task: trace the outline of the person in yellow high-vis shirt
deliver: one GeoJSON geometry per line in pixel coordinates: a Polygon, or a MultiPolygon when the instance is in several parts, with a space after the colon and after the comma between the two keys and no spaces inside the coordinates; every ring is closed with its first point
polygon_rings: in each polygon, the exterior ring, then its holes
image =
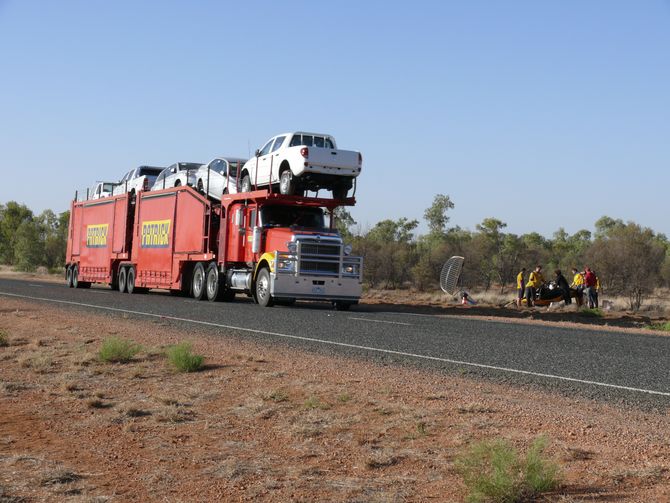
{"type": "Polygon", "coordinates": [[[585,282],[583,273],[578,271],[574,266],[572,269],[573,279],[573,283],[569,286],[577,291],[577,295],[576,297],[578,306],[581,306],[583,301],[583,293],[585,286],[585,282]]]}
{"type": "Polygon", "coordinates": [[[517,278],[517,307],[521,307],[525,291],[525,278],[526,268],[522,267],[521,271],[518,273],[517,278]]]}
{"type": "Polygon", "coordinates": [[[537,289],[545,283],[545,280],[541,272],[543,266],[539,265],[530,273],[528,281],[526,285],[526,296],[527,306],[530,307],[534,305],[534,300],[536,295],[537,289]]]}

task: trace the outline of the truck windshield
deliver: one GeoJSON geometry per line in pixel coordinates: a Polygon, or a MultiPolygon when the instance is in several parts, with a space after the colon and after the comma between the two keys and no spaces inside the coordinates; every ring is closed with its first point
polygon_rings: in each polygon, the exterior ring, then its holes
{"type": "Polygon", "coordinates": [[[322,230],[326,228],[324,221],[324,214],[322,208],[298,208],[290,206],[279,205],[275,206],[266,206],[260,209],[260,222],[263,227],[296,227],[308,229],[322,230]]]}

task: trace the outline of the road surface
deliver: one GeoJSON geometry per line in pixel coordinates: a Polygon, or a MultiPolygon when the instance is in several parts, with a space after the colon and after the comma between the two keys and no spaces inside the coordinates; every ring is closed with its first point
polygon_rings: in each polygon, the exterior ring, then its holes
{"type": "Polygon", "coordinates": [[[3,298],[23,298],[46,302],[71,310],[92,310],[114,316],[129,316],[141,319],[161,317],[191,330],[195,327],[222,335],[285,344],[316,352],[370,359],[388,364],[411,365],[517,385],[539,386],[567,394],[662,410],[670,408],[670,337],[662,336],[508,323],[434,315],[423,315],[386,311],[370,306],[356,306],[347,312],[334,311],[324,304],[301,304],[291,307],[262,308],[245,299],[229,303],[213,303],[174,296],[161,292],[134,295],[124,294],[102,287],[83,290],[68,289],[65,285],[44,282],[0,279],[0,306],[3,298]]]}

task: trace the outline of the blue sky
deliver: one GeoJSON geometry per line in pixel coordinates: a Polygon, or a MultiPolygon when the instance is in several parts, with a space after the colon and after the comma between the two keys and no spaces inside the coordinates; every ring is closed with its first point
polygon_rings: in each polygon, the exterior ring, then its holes
{"type": "Polygon", "coordinates": [[[246,155],[274,134],[295,129],[333,133],[341,147],[363,151],[364,163],[352,216],[366,229],[384,218],[421,218],[436,193],[449,194],[455,204],[450,223],[472,229],[487,216],[502,219],[515,234],[536,231],[548,236],[561,226],[571,233],[588,228],[602,215],[634,221],[670,235],[670,173],[670,1],[592,1],[292,2],[61,1],[0,0],[0,201],[17,200],[36,210],[66,210],[74,191],[102,179],[112,181],[139,164],[167,165],[176,161],[205,162],[217,155],[246,155]]]}

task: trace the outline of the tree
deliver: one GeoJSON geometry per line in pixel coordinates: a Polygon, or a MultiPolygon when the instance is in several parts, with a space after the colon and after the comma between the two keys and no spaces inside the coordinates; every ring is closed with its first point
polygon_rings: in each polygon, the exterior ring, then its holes
{"type": "Polygon", "coordinates": [[[31,221],[33,217],[32,211],[25,206],[13,201],[9,201],[6,206],[0,204],[0,263],[14,265],[16,261],[15,252],[15,242],[18,229],[23,222],[31,221]]]}
{"type": "Polygon", "coordinates": [[[353,218],[349,211],[342,206],[336,208],[334,212],[335,222],[335,226],[345,242],[351,242],[353,239],[353,235],[350,229],[357,223],[353,218]]]}
{"type": "Polygon", "coordinates": [[[646,295],[650,292],[660,283],[662,266],[666,258],[666,248],[651,229],[642,227],[632,222],[624,224],[609,225],[599,230],[598,236],[588,251],[587,258],[601,279],[607,278],[609,287],[613,293],[620,293],[628,296],[630,308],[636,311],[640,308],[646,295]]]}
{"type": "Polygon", "coordinates": [[[44,251],[44,241],[41,239],[39,223],[35,220],[28,220],[22,222],[16,230],[14,242],[14,248],[15,264],[18,269],[24,271],[34,271],[42,262],[44,251]]]}
{"type": "Polygon", "coordinates": [[[444,235],[446,231],[446,226],[449,220],[447,215],[447,211],[454,208],[454,204],[448,195],[437,194],[434,198],[432,205],[424,211],[424,219],[427,221],[430,233],[434,235],[444,235]]]}

